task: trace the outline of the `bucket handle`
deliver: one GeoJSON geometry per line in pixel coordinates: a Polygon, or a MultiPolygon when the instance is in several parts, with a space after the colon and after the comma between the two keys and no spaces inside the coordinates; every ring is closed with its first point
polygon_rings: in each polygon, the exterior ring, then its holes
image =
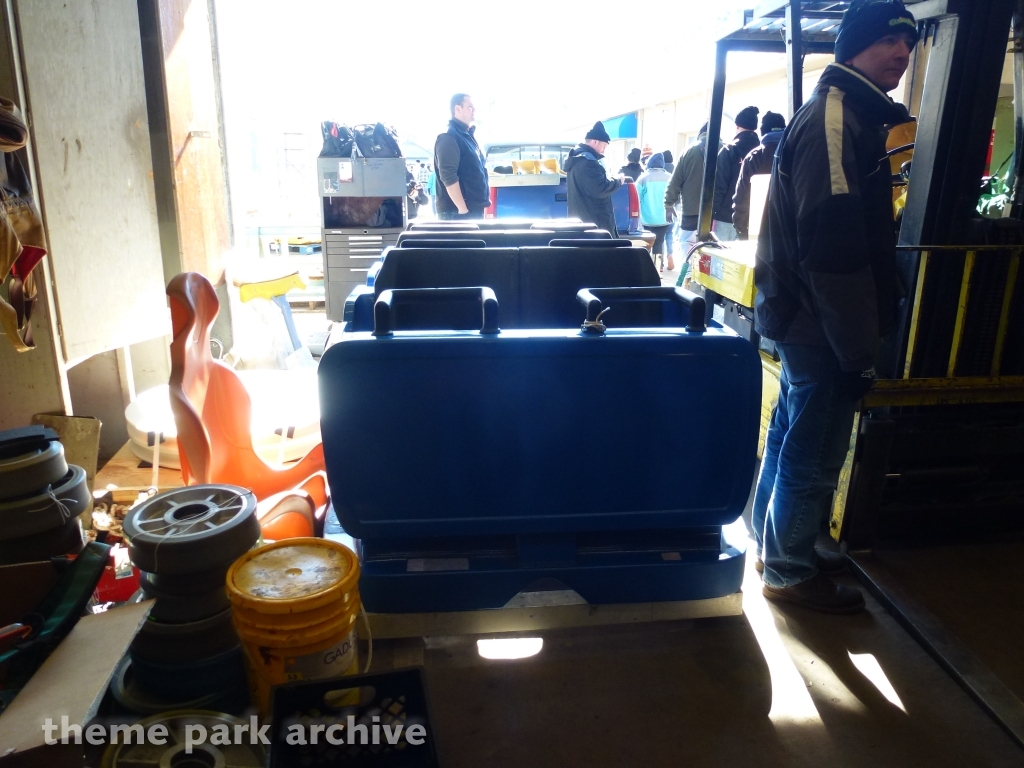
{"type": "Polygon", "coordinates": [[[360,612],[365,623],[368,647],[366,663],[363,672],[365,674],[369,672],[372,659],[373,645],[372,633],[369,620],[364,605],[360,601],[360,612]]]}

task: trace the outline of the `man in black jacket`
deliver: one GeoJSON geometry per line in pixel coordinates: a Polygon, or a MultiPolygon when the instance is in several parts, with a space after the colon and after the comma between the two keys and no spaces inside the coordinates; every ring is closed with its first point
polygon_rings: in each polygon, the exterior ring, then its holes
{"type": "Polygon", "coordinates": [[[738,113],[734,121],[738,131],[733,140],[720,149],[718,156],[714,197],[712,230],[718,240],[725,241],[737,239],[732,217],[732,200],[739,174],[741,161],[758,145],[757,127],[758,107],[748,106],[738,113]]]}
{"type": "Polygon", "coordinates": [[[630,177],[634,182],[640,178],[644,171],[644,169],[640,162],[642,152],[640,148],[635,147],[629,151],[627,158],[627,164],[621,167],[619,172],[625,176],[630,177]]]}
{"type": "Polygon", "coordinates": [[[784,117],[780,114],[768,111],[761,120],[761,143],[756,147],[742,160],[733,198],[733,224],[739,240],[747,240],[749,232],[750,199],[751,177],[755,175],[767,175],[771,173],[776,150],[782,137],[782,133],[786,126],[784,117]]]}
{"type": "Polygon", "coordinates": [[[778,147],[755,264],[755,330],[776,342],[782,362],[779,400],[771,418],[751,519],[764,576],[763,595],[832,613],[851,613],[864,607],[860,591],[834,582],[823,574],[843,562],[814,551],[815,539],[832,498],[848,448],[856,405],[872,384],[880,338],[894,327],[896,316],[895,240],[889,162],[886,158],[886,126],[908,121],[907,110],[887,95],[900,81],[918,38],[916,22],[900,1],[856,0],[844,15],[835,45],[836,62],[827,67],[809,99],[792,119],[778,147]]]}
{"type": "Polygon", "coordinates": [[[567,176],[568,215],[577,217],[584,222],[591,222],[601,229],[607,230],[613,237],[618,237],[611,196],[624,182],[624,176],[620,173],[618,178],[609,178],[600,162],[611,140],[600,120],[585,136],[585,140],[570,151],[564,165],[567,176]]]}
{"type": "Polygon", "coordinates": [[[441,183],[437,185],[436,207],[438,218],[442,220],[473,219],[483,218],[484,209],[490,205],[490,193],[484,155],[475,139],[475,109],[470,95],[459,93],[451,97],[450,108],[452,117],[446,132],[438,136],[435,144],[434,165],[441,183]]]}

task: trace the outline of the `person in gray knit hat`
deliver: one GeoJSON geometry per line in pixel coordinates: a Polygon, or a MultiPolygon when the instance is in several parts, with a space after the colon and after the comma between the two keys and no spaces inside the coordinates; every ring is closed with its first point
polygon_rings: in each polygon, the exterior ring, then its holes
{"type": "Polygon", "coordinates": [[[815,539],[832,498],[848,448],[856,405],[872,386],[882,338],[895,328],[898,297],[891,177],[886,151],[887,127],[910,120],[907,109],[886,95],[899,84],[918,39],[917,23],[901,2],[855,0],[845,14],[836,40],[836,61],[825,69],[810,98],[794,116],[778,144],[755,261],[755,328],[762,337],[775,341],[782,363],[779,398],[771,418],[752,510],[752,527],[763,578],[763,593],[768,599],[791,602],[824,612],[851,613],[863,609],[864,598],[858,590],[827,577],[845,565],[840,557],[815,550],[815,539]]]}

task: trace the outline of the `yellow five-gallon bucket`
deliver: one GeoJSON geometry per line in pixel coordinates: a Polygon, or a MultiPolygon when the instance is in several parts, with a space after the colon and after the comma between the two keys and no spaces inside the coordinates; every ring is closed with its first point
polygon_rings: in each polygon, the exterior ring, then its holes
{"type": "Polygon", "coordinates": [[[358,585],[360,571],[357,557],[344,545],[320,538],[295,538],[280,541],[248,552],[233,564],[227,573],[227,587],[232,606],[232,620],[242,642],[253,700],[263,715],[269,715],[270,690],[274,686],[294,681],[322,679],[358,673],[356,622],[360,609],[358,585]]]}

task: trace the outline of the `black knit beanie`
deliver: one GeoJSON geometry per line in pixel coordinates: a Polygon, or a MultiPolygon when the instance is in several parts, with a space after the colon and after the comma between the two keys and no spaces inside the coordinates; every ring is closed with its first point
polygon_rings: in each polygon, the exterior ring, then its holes
{"type": "Polygon", "coordinates": [[[752,130],[756,130],[758,126],[758,119],[759,109],[754,106],[749,106],[739,111],[734,121],[737,128],[752,130]]]}
{"type": "Polygon", "coordinates": [[[601,121],[596,122],[591,130],[586,133],[585,140],[596,140],[606,143],[610,143],[611,140],[601,121]]]}
{"type": "Polygon", "coordinates": [[[882,38],[895,33],[903,33],[912,37],[915,45],[919,37],[915,18],[899,0],[855,0],[845,13],[840,25],[835,45],[835,61],[842,63],[847,62],[882,38]]]}
{"type": "Polygon", "coordinates": [[[786,127],[785,118],[780,114],[768,110],[762,118],[760,126],[760,133],[763,135],[771,131],[784,129],[786,127]]]}
{"type": "Polygon", "coordinates": [[[633,148],[628,152],[627,158],[630,163],[634,163],[639,162],[642,153],[640,148],[633,148]]]}

